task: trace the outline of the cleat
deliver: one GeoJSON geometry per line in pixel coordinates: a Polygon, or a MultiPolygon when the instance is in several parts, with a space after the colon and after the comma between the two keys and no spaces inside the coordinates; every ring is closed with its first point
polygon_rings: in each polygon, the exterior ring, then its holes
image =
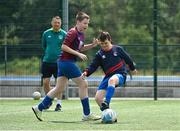
{"type": "Polygon", "coordinates": [[[42,117],[41,119],[42,115],[42,110],[41,112],[38,108],[38,106],[33,106],[32,109],[36,117],[39,121],[42,121],[42,117]]]}
{"type": "Polygon", "coordinates": [[[114,123],[117,123],[117,119],[115,119],[114,123]]]}
{"type": "Polygon", "coordinates": [[[82,120],[85,121],[93,121],[100,120],[102,118],[99,116],[95,115],[91,113],[92,114],[90,114],[87,116],[83,116],[82,120]]]}
{"type": "Polygon", "coordinates": [[[57,104],[55,110],[56,111],[61,111],[61,107],[63,107],[59,104],[57,104]]]}
{"type": "Polygon", "coordinates": [[[102,103],[101,104],[100,110],[103,111],[106,109],[109,109],[109,104],[105,101],[102,103]]]}

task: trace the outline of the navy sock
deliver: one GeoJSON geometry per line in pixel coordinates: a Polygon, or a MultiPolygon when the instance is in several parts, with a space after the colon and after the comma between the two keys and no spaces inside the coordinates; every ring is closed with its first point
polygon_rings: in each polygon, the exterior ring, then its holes
{"type": "Polygon", "coordinates": [[[48,96],[46,96],[43,100],[38,106],[38,108],[41,112],[43,109],[48,109],[52,104],[53,99],[48,96]]]}
{"type": "Polygon", "coordinates": [[[115,87],[113,86],[108,86],[107,88],[106,97],[105,101],[109,104],[113,95],[114,95],[115,89],[115,87]]]}
{"type": "Polygon", "coordinates": [[[84,115],[89,115],[90,114],[90,110],[89,101],[88,97],[85,98],[81,100],[81,101],[83,108],[84,115]]]}

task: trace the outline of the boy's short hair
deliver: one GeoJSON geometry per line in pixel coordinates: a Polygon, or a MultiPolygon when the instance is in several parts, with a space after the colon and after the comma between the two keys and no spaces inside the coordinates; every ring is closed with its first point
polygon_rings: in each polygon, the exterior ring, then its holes
{"type": "Polygon", "coordinates": [[[61,20],[60,16],[55,16],[53,17],[52,18],[52,22],[53,20],[54,19],[59,19],[61,22],[61,20]]]}
{"type": "Polygon", "coordinates": [[[111,41],[111,37],[109,33],[107,32],[101,31],[98,37],[98,41],[99,40],[103,42],[107,40],[111,41]]]}
{"type": "Polygon", "coordinates": [[[84,12],[78,12],[76,16],[76,21],[81,21],[85,19],[90,19],[90,17],[84,12]]]}

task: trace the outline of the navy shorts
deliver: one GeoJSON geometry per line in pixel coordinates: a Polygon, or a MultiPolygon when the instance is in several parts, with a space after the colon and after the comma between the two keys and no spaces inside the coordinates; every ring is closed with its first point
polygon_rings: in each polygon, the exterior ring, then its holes
{"type": "Polygon", "coordinates": [[[82,73],[79,68],[75,63],[76,62],[70,61],[58,61],[58,77],[64,76],[68,78],[68,79],[80,77],[82,73]]]}
{"type": "MultiPolygon", "coordinates": [[[[108,83],[109,79],[113,76],[109,76],[111,77],[108,77],[104,79],[103,80],[100,84],[98,88],[98,90],[106,90],[108,86],[108,83]]],[[[118,85],[115,86],[123,86],[125,81],[125,77],[121,74],[114,74],[117,75],[118,79],[119,77],[119,81],[118,85]]]]}
{"type": "Polygon", "coordinates": [[[54,78],[57,78],[57,71],[58,71],[57,67],[57,63],[51,63],[43,62],[41,68],[42,78],[50,78],[53,74],[54,78]]]}

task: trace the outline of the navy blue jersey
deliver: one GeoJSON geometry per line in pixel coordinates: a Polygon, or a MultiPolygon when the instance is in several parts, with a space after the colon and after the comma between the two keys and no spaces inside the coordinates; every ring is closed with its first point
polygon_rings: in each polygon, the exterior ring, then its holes
{"type": "Polygon", "coordinates": [[[129,66],[130,70],[134,70],[135,68],[135,66],[132,60],[128,54],[119,46],[113,45],[112,49],[108,51],[105,51],[101,49],[97,52],[95,57],[92,62],[89,66],[89,67],[84,70],[87,72],[87,76],[91,75],[96,69],[100,66],[105,74],[105,77],[108,77],[113,75],[114,74],[121,74],[125,75],[127,74],[126,63],[129,66]]]}

